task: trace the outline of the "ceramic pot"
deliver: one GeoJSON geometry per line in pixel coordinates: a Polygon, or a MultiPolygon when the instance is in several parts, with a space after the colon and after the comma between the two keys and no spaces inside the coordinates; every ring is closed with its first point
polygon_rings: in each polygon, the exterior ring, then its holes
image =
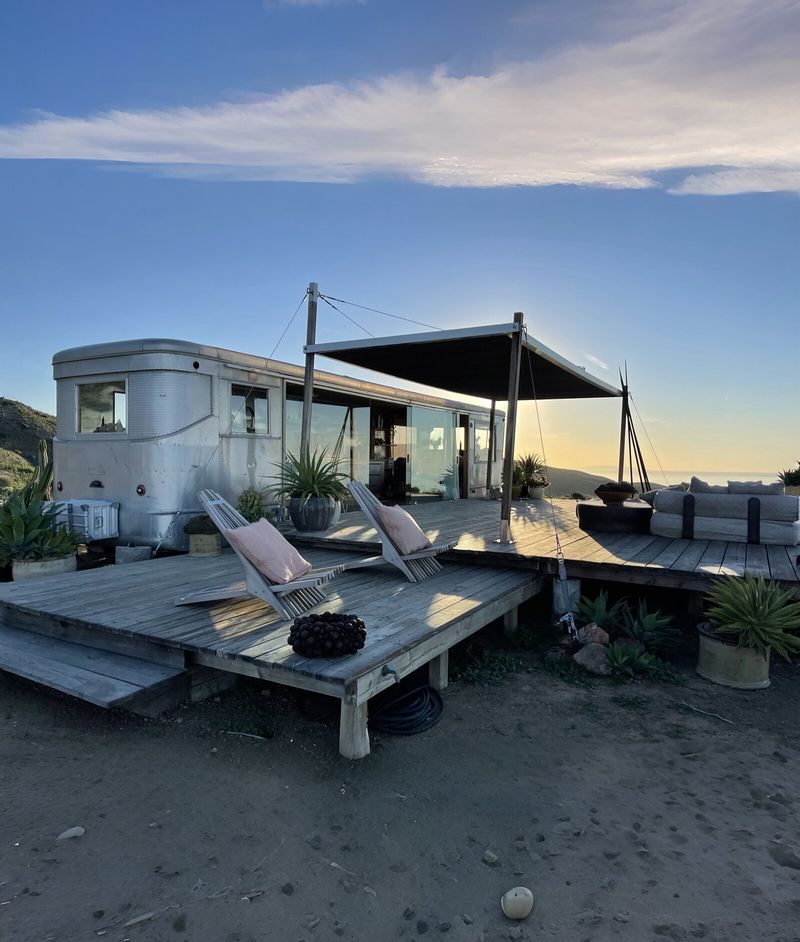
{"type": "Polygon", "coordinates": [[[529,489],[529,497],[532,499],[544,499],[546,491],[546,486],[531,486],[529,489]]]}
{"type": "Polygon", "coordinates": [[[28,560],[12,560],[12,581],[22,581],[41,578],[51,575],[57,575],[75,571],[77,567],[77,558],[76,553],[64,558],[38,561],[28,560]]]}
{"type": "Polygon", "coordinates": [[[521,498],[523,486],[521,485],[512,485],[511,490],[511,497],[516,500],[521,498]]]}
{"type": "Polygon", "coordinates": [[[289,515],[295,528],[301,532],[314,532],[327,530],[332,524],[335,512],[338,505],[334,498],[311,498],[292,497],[289,502],[289,515]]]}
{"type": "Polygon", "coordinates": [[[763,655],[753,648],[739,647],[735,641],[723,637],[714,633],[708,622],[698,624],[699,640],[698,660],[696,670],[701,677],[721,685],[741,689],[762,689],[770,685],[769,672],[769,655],[763,655]]]}

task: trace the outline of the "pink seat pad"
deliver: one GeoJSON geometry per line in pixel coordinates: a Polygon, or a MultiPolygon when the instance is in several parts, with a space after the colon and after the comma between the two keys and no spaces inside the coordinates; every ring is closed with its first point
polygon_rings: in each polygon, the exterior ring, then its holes
{"type": "Polygon", "coordinates": [[[430,542],[415,520],[401,507],[382,505],[376,509],[382,525],[402,555],[407,555],[430,546],[430,542]]]}
{"type": "Polygon", "coordinates": [[[285,584],[301,577],[311,569],[311,565],[283,536],[273,525],[263,518],[258,521],[243,527],[226,530],[224,535],[233,546],[237,549],[273,584],[285,584]]]}

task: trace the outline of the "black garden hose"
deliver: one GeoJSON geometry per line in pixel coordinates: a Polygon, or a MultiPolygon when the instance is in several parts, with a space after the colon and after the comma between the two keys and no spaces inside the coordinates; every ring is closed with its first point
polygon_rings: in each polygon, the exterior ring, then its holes
{"type": "Polygon", "coordinates": [[[437,724],[441,718],[444,708],[442,697],[438,691],[425,684],[407,692],[387,695],[380,706],[369,711],[369,725],[373,730],[392,735],[407,736],[425,732],[437,724]]]}

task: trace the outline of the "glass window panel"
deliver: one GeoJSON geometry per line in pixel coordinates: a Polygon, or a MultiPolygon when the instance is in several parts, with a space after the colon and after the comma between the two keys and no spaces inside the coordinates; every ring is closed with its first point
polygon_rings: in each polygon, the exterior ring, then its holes
{"type": "MultiPolygon", "coordinates": [[[[340,470],[356,480],[367,484],[369,480],[370,437],[370,406],[363,406],[322,403],[315,401],[312,408],[311,429],[309,445],[311,452],[325,450],[328,458],[339,461],[340,470]]],[[[295,399],[287,399],[285,406],[285,450],[295,455],[299,454],[300,446],[303,402],[295,399]]]]}
{"type": "Polygon", "coordinates": [[[113,380],[100,383],[78,384],[78,432],[83,434],[100,432],[111,433],[125,433],[127,429],[126,402],[126,385],[124,380],[113,380]]]}
{"type": "Polygon", "coordinates": [[[231,420],[230,431],[234,434],[268,434],[269,430],[268,401],[267,389],[237,384],[231,384],[231,420]]]}

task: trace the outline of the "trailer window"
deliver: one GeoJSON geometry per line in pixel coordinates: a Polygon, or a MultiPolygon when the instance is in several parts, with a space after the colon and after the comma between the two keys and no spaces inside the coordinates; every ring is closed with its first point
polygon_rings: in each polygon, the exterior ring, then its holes
{"type": "Polygon", "coordinates": [[[83,434],[104,432],[109,433],[125,433],[127,429],[126,400],[126,384],[124,380],[115,380],[99,383],[78,384],[78,432],[83,434]]]}
{"type": "Polygon", "coordinates": [[[266,389],[243,385],[231,384],[231,422],[230,431],[234,434],[268,434],[268,398],[266,389]]]}

